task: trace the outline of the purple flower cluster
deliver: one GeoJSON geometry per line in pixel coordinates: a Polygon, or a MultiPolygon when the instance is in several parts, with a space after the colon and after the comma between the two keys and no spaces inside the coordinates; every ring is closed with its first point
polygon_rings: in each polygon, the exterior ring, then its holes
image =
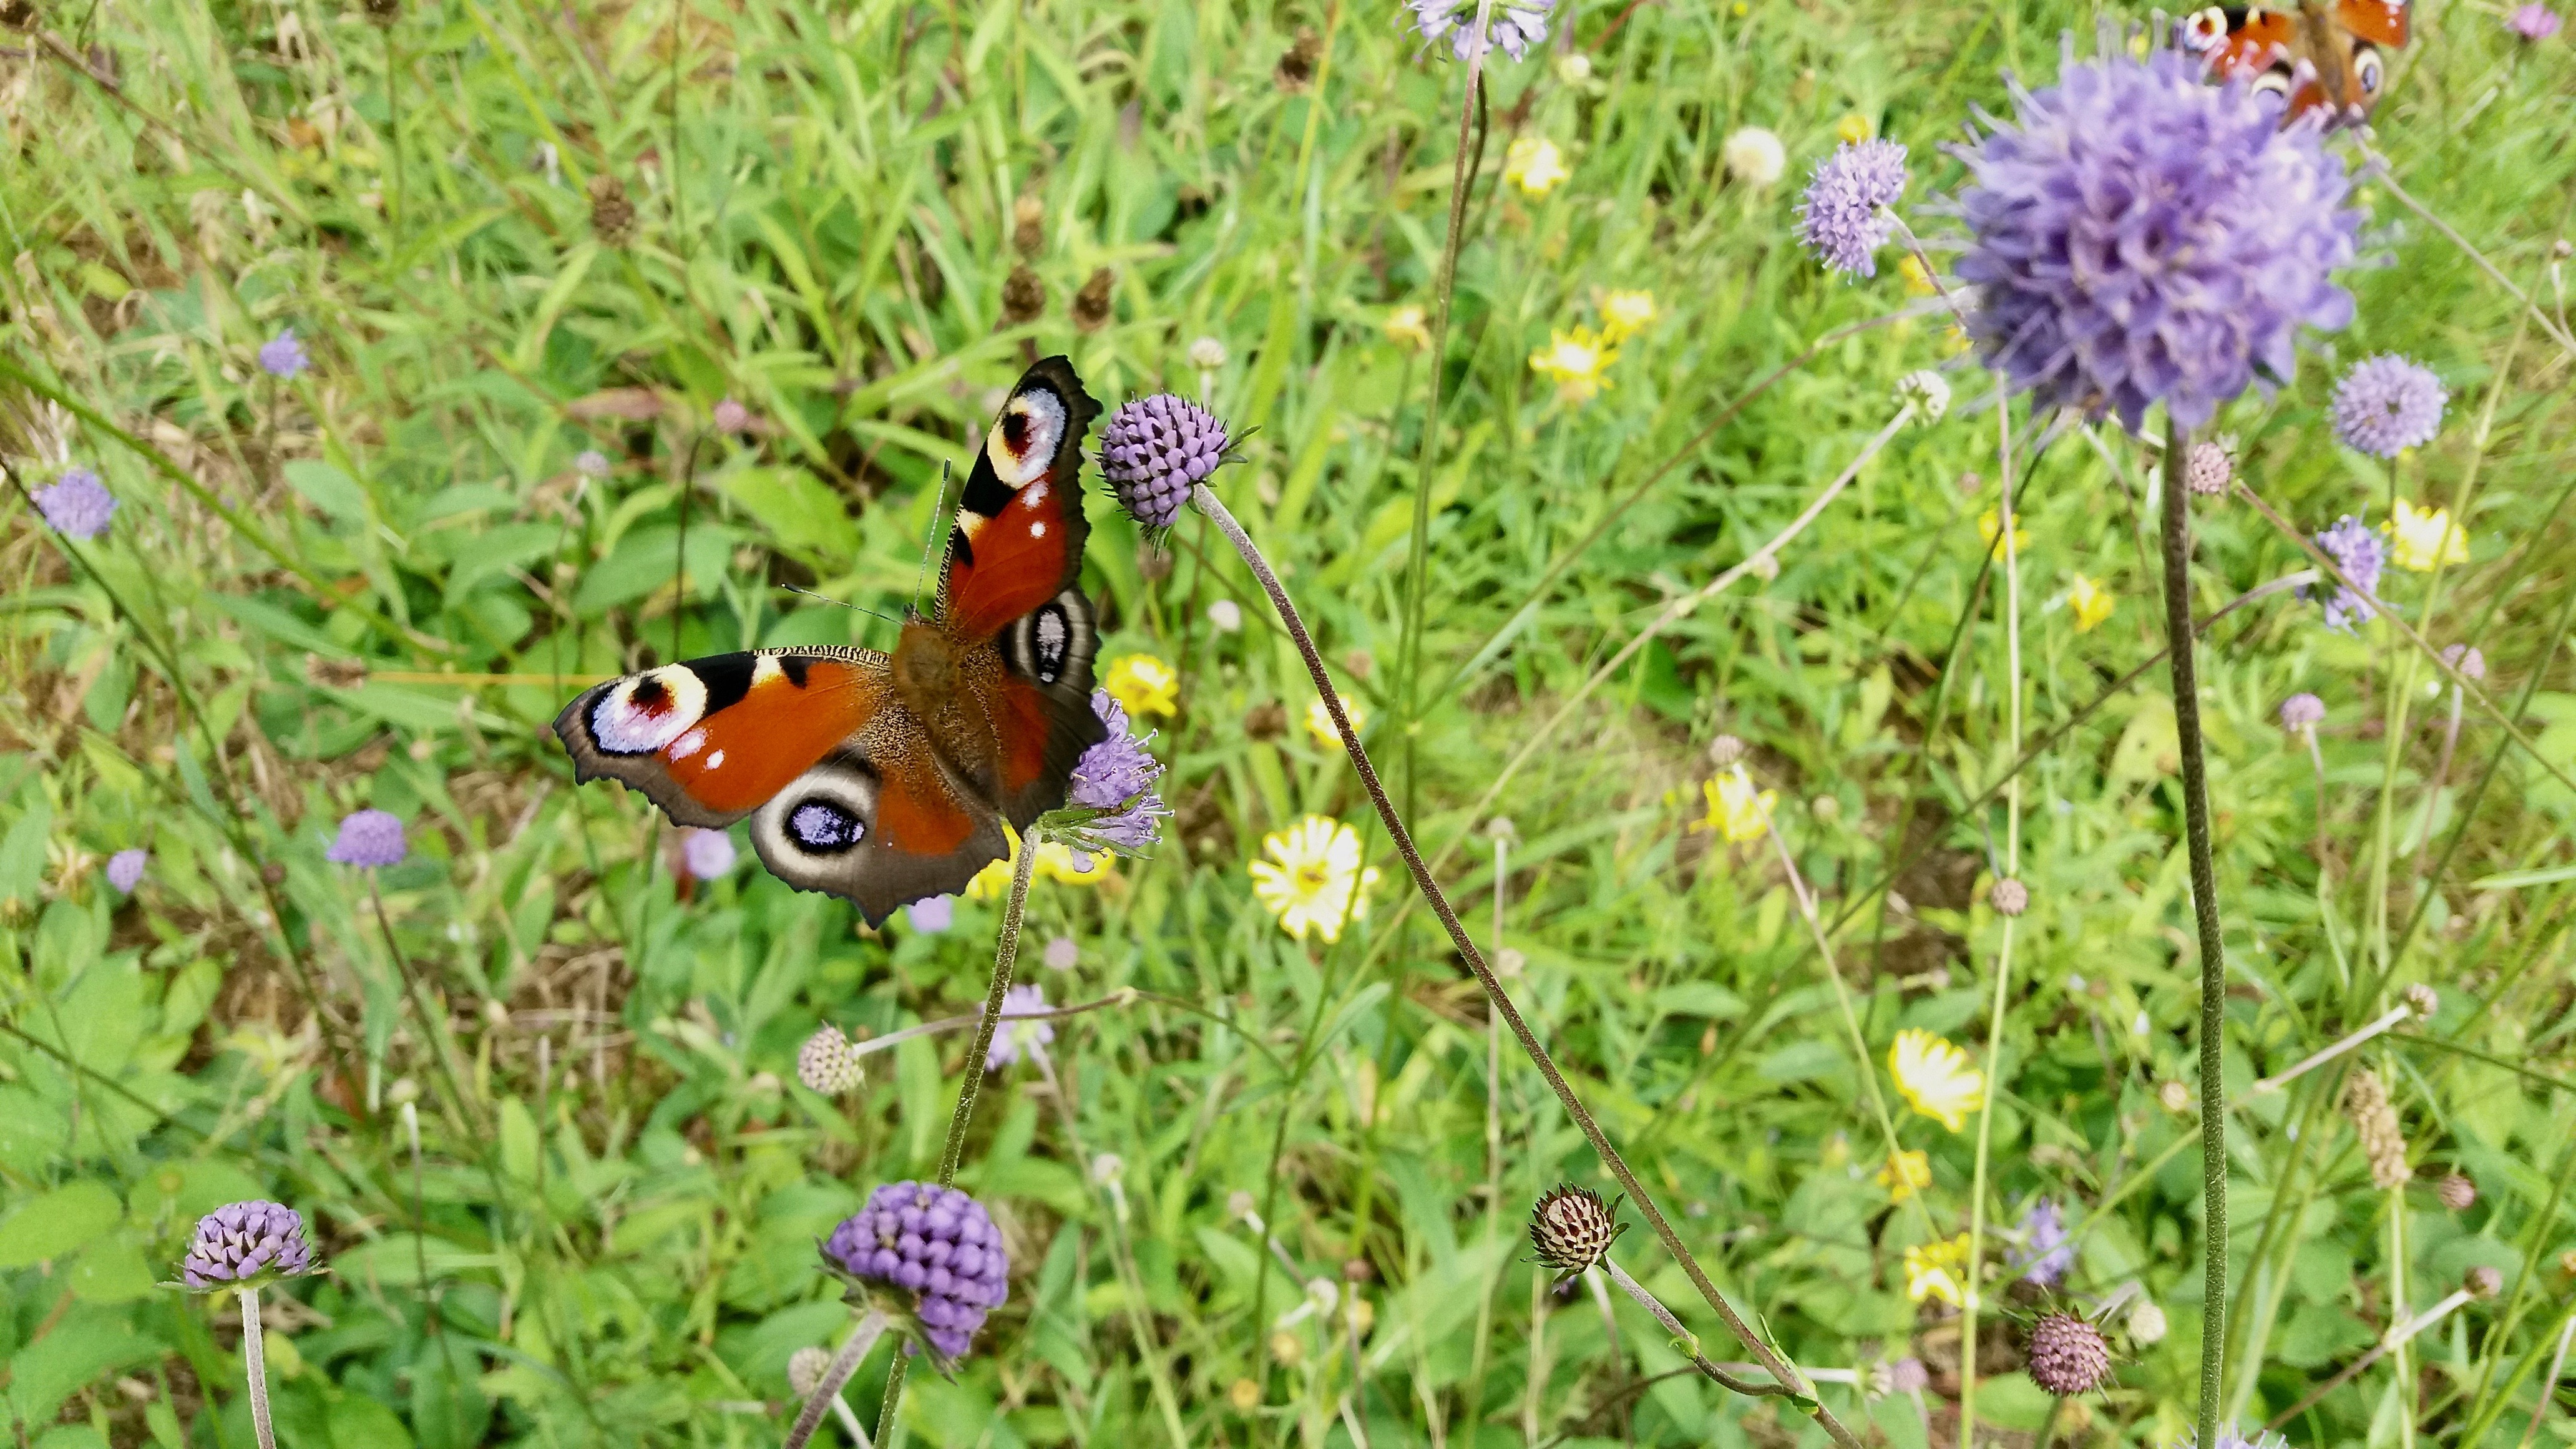
{"type": "Polygon", "coordinates": [[[2386,460],[2409,448],[2422,446],[2438,434],[2448,397],[2436,374],[2400,355],[2382,354],[2359,362],[2338,381],[2332,401],[2333,428],[2339,440],[2357,451],[2386,460]]]}
{"type": "Polygon", "coordinates": [[[2515,8],[2508,16],[2506,22],[2507,28],[2523,41],[2535,43],[2550,38],[2559,32],[2562,23],[2560,17],[2540,3],[2526,3],[2515,8]]]}
{"type": "Polygon", "coordinates": [[[69,537],[84,542],[106,530],[119,502],[102,484],[97,473],[83,467],[67,470],[54,485],[34,491],[32,496],[47,524],[69,537]]]}
{"type": "Polygon", "coordinates": [[[408,852],[403,824],[398,817],[384,810],[368,809],[355,812],[343,819],[335,841],[326,853],[326,859],[334,863],[363,867],[384,867],[399,864],[408,852]]]}
{"type": "Polygon", "coordinates": [[[1024,1050],[1034,1056],[1056,1036],[1052,1023],[1042,1018],[1051,1009],[1040,986],[1024,984],[1012,986],[1005,992],[998,1025],[987,1054],[987,1072],[996,1072],[1016,1064],[1024,1050]],[[1024,1024],[1011,1025],[1015,1018],[1024,1024]],[[1027,1022],[1033,1016],[1041,1019],[1027,1022]]]}
{"type": "Polygon", "coordinates": [[[1113,412],[1103,431],[1100,467],[1122,506],[1138,522],[1152,529],[1167,529],[1175,522],[1193,486],[1205,480],[1220,464],[1230,441],[1225,425],[1210,412],[1174,394],[1160,393],[1125,403],[1113,412]]]}
{"type": "Polygon", "coordinates": [[[2075,1248],[2065,1227],[2062,1212],[2052,1199],[2036,1200],[2027,1211],[2021,1223],[2028,1249],[2034,1256],[2023,1275],[2025,1280],[2041,1287],[2053,1287],[2060,1283],[2073,1264],[2075,1248]]]}
{"type": "Polygon", "coordinates": [[[1555,0],[1496,0],[1481,37],[1477,22],[1478,0],[1405,0],[1411,24],[1427,43],[1437,44],[1447,37],[1454,57],[1461,61],[1471,61],[1480,48],[1489,53],[1498,48],[1515,61],[1525,60],[1529,47],[1547,39],[1547,21],[1555,0]]]}
{"type": "Polygon", "coordinates": [[[148,865],[149,852],[142,848],[129,848],[112,854],[103,872],[109,883],[122,893],[131,895],[139,884],[148,865]]]}
{"type": "Polygon", "coordinates": [[[2360,213],[2343,207],[2349,184],[2340,160],[2322,150],[2315,126],[2288,126],[2244,84],[2209,85],[2197,56],[2160,46],[2134,61],[2108,36],[2099,58],[2077,64],[2070,41],[2058,85],[2033,93],[2013,87],[2017,119],[1958,152],[1973,180],[1959,200],[1973,243],[1955,270],[1980,293],[1968,327],[1987,361],[2043,406],[2115,414],[2134,431],[2158,401],[2185,427],[2197,427],[2258,379],[2283,380],[2294,372],[2297,328],[2341,329],[2353,317],[2353,299],[2328,274],[2352,260],[2360,213]]]}
{"type": "Polygon", "coordinates": [[[1829,269],[1868,277],[1875,274],[1874,254],[1890,237],[1894,226],[1886,210],[1901,197],[1907,180],[1906,147],[1879,138],[1856,143],[1846,142],[1815,169],[1800,208],[1803,239],[1829,269]]]}
{"type": "Polygon", "coordinates": [[[840,1223],[822,1249],[828,1264],[852,1279],[913,1292],[917,1314],[931,1349],[942,1359],[953,1360],[965,1355],[989,1311],[1007,1298],[1009,1259],[988,1211],[964,1191],[905,1180],[878,1188],[858,1213],[840,1223]]]}
{"type": "Polygon", "coordinates": [[[2313,729],[2325,719],[2326,708],[2320,697],[2310,692],[2300,692],[2290,696],[2280,704],[2278,715],[2282,729],[2294,731],[2313,729]]]}
{"type": "Polygon", "coordinates": [[[293,1209],[263,1199],[228,1204],[200,1219],[180,1268],[183,1280],[192,1289],[212,1291],[248,1282],[268,1275],[299,1276],[317,1271],[302,1219],[293,1209]]]}
{"type": "Polygon", "coordinates": [[[1171,813],[1153,789],[1166,768],[1143,748],[1146,741],[1133,733],[1127,712],[1109,692],[1095,689],[1092,700],[1093,711],[1107,728],[1106,739],[1086,750],[1077,763],[1070,782],[1069,803],[1082,808],[1119,811],[1081,826],[1083,832],[1119,849],[1142,850],[1157,841],[1161,819],[1171,813]],[[1133,807],[1119,809],[1135,799],[1133,807]]]}
{"type": "Polygon", "coordinates": [[[2380,536],[2355,517],[2348,514],[2314,537],[2317,546],[2331,558],[2353,587],[2338,585],[2324,606],[2327,626],[2350,630],[2352,620],[2367,621],[2375,617],[2374,599],[2386,557],[2386,546],[2380,536]]]}
{"type": "Polygon", "coordinates": [[[712,881],[728,873],[736,862],[737,850],[727,831],[693,828],[682,831],[681,855],[688,874],[696,880],[712,881]]]}
{"type": "Polygon", "coordinates": [[[273,339],[258,348],[257,359],[260,367],[271,376],[284,380],[292,380],[310,367],[309,355],[293,328],[283,328],[273,339]]]}

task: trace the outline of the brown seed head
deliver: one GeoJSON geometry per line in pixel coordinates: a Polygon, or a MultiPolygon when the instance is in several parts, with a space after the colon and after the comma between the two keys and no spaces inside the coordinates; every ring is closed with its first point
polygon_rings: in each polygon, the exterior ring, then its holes
{"type": "Polygon", "coordinates": [[[1323,49],[1320,35],[1309,26],[1300,29],[1293,43],[1278,63],[1276,74],[1277,84],[1282,91],[1293,94],[1303,91],[1313,80],[1323,49]]]}
{"type": "Polygon", "coordinates": [[[1621,1230],[1614,1207],[1590,1189],[1563,1183],[1540,1197],[1532,1210],[1529,1233],[1538,1262],[1554,1271],[1560,1281],[1570,1280],[1600,1262],[1621,1230]]]}
{"type": "Polygon", "coordinates": [[[1044,248],[1044,203],[1035,195],[1022,195],[1015,200],[1013,210],[1014,215],[1013,246],[1022,256],[1033,258],[1044,248]]]}
{"type": "Polygon", "coordinates": [[[636,227],[636,212],[621,181],[612,174],[602,173],[592,177],[587,185],[591,203],[591,224],[594,234],[603,245],[620,249],[632,242],[636,227]]]}
{"type": "Polygon", "coordinates": [[[2437,1193],[2444,1206],[2454,1211],[2465,1211],[2473,1206],[2477,1199],[2477,1189],[2472,1179],[2464,1173],[2455,1171],[2443,1176],[2437,1187],[2437,1193]]]}
{"type": "Polygon", "coordinates": [[[2032,1331],[2027,1369],[2033,1381],[2052,1394],[2066,1396],[2088,1393],[2099,1386],[2107,1375],[2110,1363],[2108,1344],[2094,1324],[2073,1315],[2052,1312],[2039,1318],[2032,1331]]]}
{"type": "Polygon", "coordinates": [[[2029,893],[2025,884],[2017,878],[2006,878],[1996,882],[1990,894],[1990,904],[2000,914],[2007,917],[2020,917],[2029,905],[2029,893]]]}
{"type": "Polygon", "coordinates": [[[1095,270],[1073,297],[1070,310],[1072,319],[1078,329],[1087,332],[1096,331],[1111,320],[1115,274],[1106,267],[1095,270]]]}
{"type": "Polygon", "coordinates": [[[1034,270],[1024,263],[1015,266],[1006,279],[1002,293],[1002,325],[1017,326],[1033,320],[1043,312],[1046,298],[1043,282],[1034,270]]]}

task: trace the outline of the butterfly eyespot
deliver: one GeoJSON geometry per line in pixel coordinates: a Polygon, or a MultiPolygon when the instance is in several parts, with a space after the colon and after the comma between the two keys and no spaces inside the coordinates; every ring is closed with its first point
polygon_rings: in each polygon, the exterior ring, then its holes
{"type": "Polygon", "coordinates": [[[1045,388],[1035,388],[1012,397],[988,435],[986,451],[997,479],[1015,490],[1039,477],[1052,463],[1067,422],[1064,400],[1045,388]]]}
{"type": "Polygon", "coordinates": [[[2185,21],[2182,34],[2183,45],[2190,50],[2204,52],[2211,50],[2223,43],[2229,33],[2223,9],[2213,6],[2194,13],[2185,21]]]}
{"type": "Polygon", "coordinates": [[[2384,79],[2384,63],[2376,49],[2363,48],[2357,52],[2354,61],[2354,72],[2357,85],[2364,95],[2377,96],[2384,79]]]}
{"type": "Polygon", "coordinates": [[[683,665],[672,665],[623,681],[605,690],[591,707],[587,721],[593,745],[604,755],[643,755],[664,749],[695,726],[707,710],[707,688],[695,672],[683,665]]]}
{"type": "Polygon", "coordinates": [[[2273,69],[2264,72],[2253,79],[2250,88],[2256,96],[2270,96],[2277,97],[2286,105],[2292,93],[2291,76],[2283,70],[2273,69]]]}
{"type": "Polygon", "coordinates": [[[815,797],[797,805],[787,813],[787,831],[800,847],[811,853],[836,854],[857,846],[866,836],[865,822],[834,801],[815,797]]]}

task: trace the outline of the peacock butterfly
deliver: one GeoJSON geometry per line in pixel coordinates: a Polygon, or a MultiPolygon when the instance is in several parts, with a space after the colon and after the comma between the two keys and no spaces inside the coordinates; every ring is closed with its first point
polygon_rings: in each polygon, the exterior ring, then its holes
{"type": "Polygon", "coordinates": [[[749,816],[754,845],[768,869],[794,886],[851,899],[874,925],[905,903],[957,890],[1008,849],[1004,825],[1024,830],[1043,812],[1063,806],[1078,758],[1106,734],[1090,705],[1097,640],[1093,607],[1077,583],[1089,530],[1080,495],[1081,445],[1100,410],[1063,356],[1041,359],[1020,378],[988,432],[957,506],[934,614],[907,617],[892,655],[855,647],[767,648],[675,663],[592,687],[565,707],[554,725],[581,781],[607,776],[644,793],[676,824],[721,829],[749,816]]]}
{"type": "Polygon", "coordinates": [[[2283,7],[2210,7],[2194,12],[2183,22],[2181,44],[2208,57],[2212,70],[2223,78],[2247,78],[2256,92],[2277,94],[2286,102],[2286,119],[2321,111],[2327,125],[2359,125],[2377,105],[2387,79],[2382,49],[2402,48],[2409,40],[2408,0],[2297,0],[2283,7]]]}

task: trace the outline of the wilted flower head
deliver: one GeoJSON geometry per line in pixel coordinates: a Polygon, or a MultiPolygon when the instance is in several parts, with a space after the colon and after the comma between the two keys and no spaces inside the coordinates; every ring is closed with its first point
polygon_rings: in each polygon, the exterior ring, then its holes
{"type": "Polygon", "coordinates": [[[2357,518],[2349,515],[2314,537],[2318,547],[2330,557],[2351,585],[2338,584],[2325,606],[2325,621],[2329,627],[2349,629],[2351,620],[2367,621],[2376,616],[2373,603],[2387,551],[2380,537],[2357,518]]]}
{"type": "Polygon", "coordinates": [[[1011,986],[1005,993],[996,1031],[987,1052],[986,1071],[996,1072],[1017,1063],[1023,1054],[1037,1055],[1056,1036],[1052,1023],[1042,1018],[1050,1009],[1041,987],[1033,984],[1011,986]]]}
{"type": "Polygon", "coordinates": [[[309,368],[309,356],[293,328],[287,327],[258,349],[257,360],[262,370],[277,378],[291,380],[309,368]]]}
{"type": "Polygon", "coordinates": [[[1905,146],[1883,140],[1867,140],[1855,143],[1846,141],[1815,169],[1800,208],[1804,242],[1832,270],[1874,277],[1874,253],[1892,235],[1893,221],[1884,211],[1901,197],[1907,178],[1905,146]]]}
{"type": "Polygon", "coordinates": [[[96,473],[83,467],[67,470],[54,485],[33,491],[32,497],[46,522],[64,535],[84,542],[106,530],[119,501],[104,487],[96,473]]]}
{"type": "Polygon", "coordinates": [[[2374,457],[2393,458],[2405,449],[2422,446],[2438,434],[2448,397],[2438,377],[2425,367],[2397,354],[2380,354],[2354,365],[2336,384],[2331,409],[2335,435],[2347,446],[2374,457]]]}
{"type": "Polygon", "coordinates": [[[2060,1283],[2074,1262],[2074,1245],[2065,1227],[2061,1211],[2053,1200],[2041,1197],[2026,1211],[2020,1226],[2025,1235],[2027,1249],[2033,1256],[2023,1275],[2026,1280],[2043,1287],[2050,1287],[2060,1283]]]}
{"type": "Polygon", "coordinates": [[[2523,41],[2536,43],[2554,36],[2562,26],[2561,18],[2541,3],[2525,3],[2511,11],[2506,20],[2507,28],[2523,41]]]}
{"type": "Polygon", "coordinates": [[[810,1345],[795,1351],[788,1360],[787,1373],[791,1392],[800,1400],[812,1395],[820,1385],[831,1359],[831,1352],[825,1348],[810,1345]]]}
{"type": "Polygon", "coordinates": [[[1721,146],[1722,163],[1730,176],[1750,186],[1764,188],[1775,184],[1785,172],[1785,149],[1779,137],[1770,130],[1759,127],[1743,127],[1728,135],[1721,146]]]}
{"type": "Polygon", "coordinates": [[[1124,510],[1147,528],[1166,529],[1176,520],[1193,487],[1210,476],[1221,463],[1230,441],[1225,425],[1205,409],[1171,393],[1160,393],[1123,404],[1112,413],[1102,435],[1100,467],[1124,510]]]}
{"type": "Polygon", "coordinates": [[[1437,44],[1446,38],[1456,59],[1467,62],[1480,53],[1499,49],[1516,62],[1525,58],[1531,45],[1547,39],[1546,23],[1555,0],[1494,0],[1483,31],[1477,24],[1478,0],[1405,0],[1410,22],[1426,43],[1437,44]]]}
{"type": "Polygon", "coordinates": [[[1071,776],[1068,803],[1082,808],[1117,811],[1081,825],[1080,832],[1112,847],[1139,851],[1156,843],[1161,819],[1171,814],[1154,789],[1165,767],[1144,749],[1145,739],[1133,734],[1127,712],[1105,688],[1093,692],[1092,708],[1107,730],[1103,740],[1084,751],[1071,776]]]}
{"type": "Polygon", "coordinates": [[[149,861],[148,852],[141,848],[130,848],[113,853],[103,872],[109,883],[122,893],[131,894],[139,884],[149,861]]]}
{"type": "Polygon", "coordinates": [[[334,863],[363,867],[385,867],[399,864],[408,852],[402,820],[387,811],[365,808],[342,819],[336,839],[326,853],[326,859],[334,863]]]}
{"type": "Polygon", "coordinates": [[[857,1086],[862,1077],[863,1067],[849,1040],[837,1026],[827,1022],[811,1034],[799,1050],[796,1067],[798,1079],[809,1089],[826,1096],[838,1095],[857,1086]]]}
{"type": "Polygon", "coordinates": [[[1534,1205],[1528,1230],[1537,1261],[1554,1272],[1560,1280],[1575,1278],[1599,1262],[1624,1226],[1616,1220],[1615,1208],[1590,1189],[1563,1183],[1543,1194],[1534,1205]]]}
{"type": "Polygon", "coordinates": [[[737,859],[737,850],[729,834],[725,830],[691,828],[683,831],[681,841],[682,858],[689,875],[697,880],[715,880],[731,870],[737,859]]]}
{"type": "Polygon", "coordinates": [[[2326,708],[2321,698],[2313,693],[2301,692],[2288,697],[2279,708],[2280,725],[2286,730],[2297,731],[2312,729],[2325,718],[2326,708]]]}
{"type": "Polygon", "coordinates": [[[2053,1395],[2066,1396],[2088,1393],[2100,1385],[2109,1372],[2110,1358],[2108,1346],[2099,1329],[2086,1320],[2060,1311],[2041,1315],[2032,1330],[2027,1369],[2034,1382],[2053,1395]]]}
{"type": "Polygon", "coordinates": [[[2341,209],[2348,185],[2341,161],[2322,150],[2314,126],[2290,126],[2244,84],[2207,85],[2198,56],[2159,46],[2137,61],[2112,42],[2093,61],[2077,63],[2069,40],[2058,85],[2033,93],[2013,86],[2017,118],[1959,151],[1973,179],[1959,199],[1973,242],[1955,270],[1981,292],[1968,329],[1987,360],[2042,406],[2116,415],[2134,431],[2158,401],[2185,427],[2198,427],[2258,378],[2291,376],[2297,327],[2340,328],[2351,320],[2353,301],[2327,274],[2351,260],[2360,213],[2341,209]]]}
{"type": "Polygon", "coordinates": [[[261,1199],[229,1204],[200,1218],[180,1268],[185,1286],[202,1292],[255,1284],[268,1276],[301,1276],[317,1271],[301,1215],[286,1206],[261,1199]]]}
{"type": "Polygon", "coordinates": [[[989,1212],[966,1192],[905,1180],[878,1188],[858,1213],[838,1225],[822,1249],[827,1266],[850,1279],[911,1292],[923,1338],[937,1357],[951,1362],[967,1353],[989,1310],[1006,1301],[1009,1260],[989,1212]]]}

